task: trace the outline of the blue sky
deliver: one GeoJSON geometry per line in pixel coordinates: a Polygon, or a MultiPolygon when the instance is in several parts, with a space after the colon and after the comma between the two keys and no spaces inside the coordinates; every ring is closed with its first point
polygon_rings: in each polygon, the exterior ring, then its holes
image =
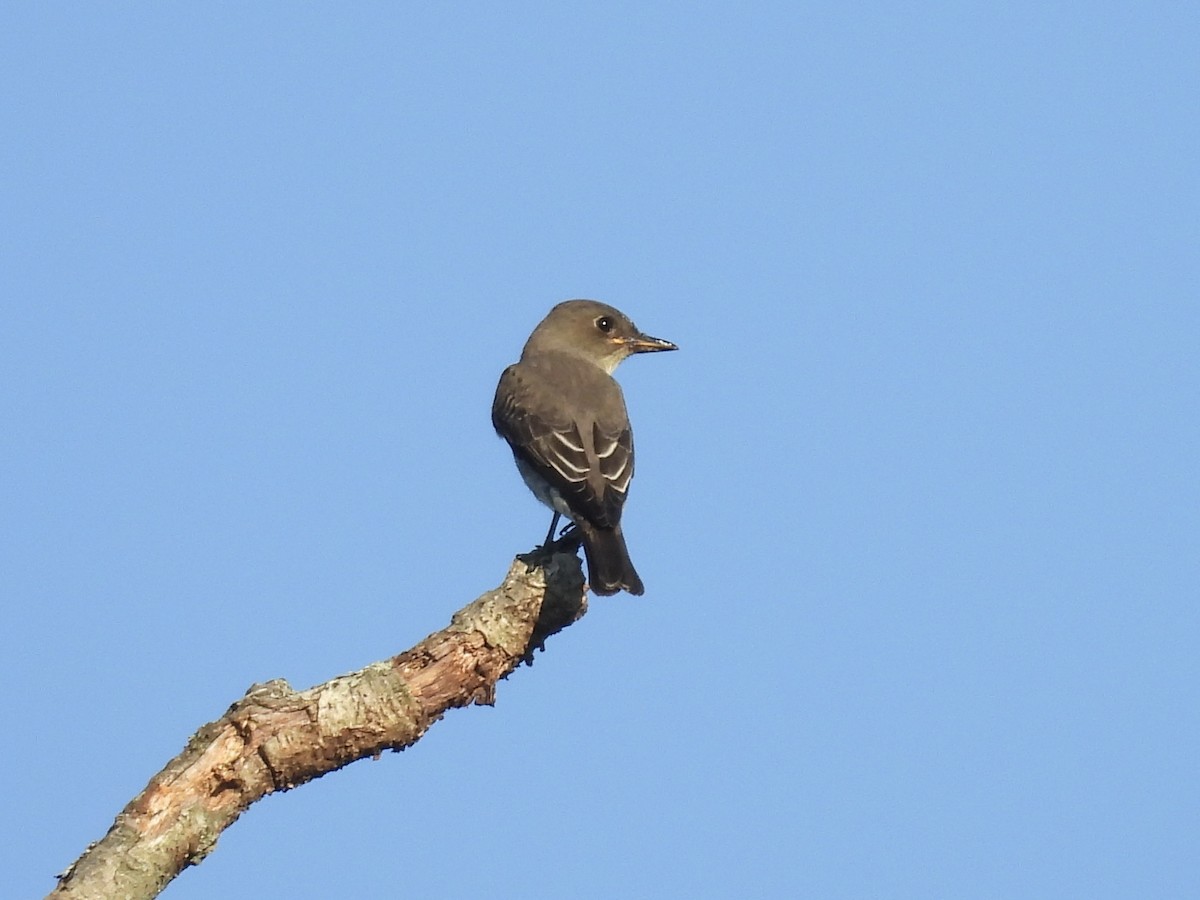
{"type": "Polygon", "coordinates": [[[500,688],[496,708],[453,712],[412,750],[361,764],[255,806],[164,897],[995,897],[1197,897],[1200,583],[1200,217],[1199,14],[1183,4],[818,4],[301,6],[14,5],[0,30],[0,298],[0,505],[0,673],[8,693],[0,863],[13,896],[38,896],[200,725],[217,717],[253,683],[280,676],[303,688],[409,647],[502,577],[512,557],[542,538],[548,515],[527,493],[488,418],[496,378],[552,303],[580,295],[608,300],[682,352],[634,359],[620,369],[640,453],[625,528],[647,595],[595,598],[590,614],[500,688]]]}

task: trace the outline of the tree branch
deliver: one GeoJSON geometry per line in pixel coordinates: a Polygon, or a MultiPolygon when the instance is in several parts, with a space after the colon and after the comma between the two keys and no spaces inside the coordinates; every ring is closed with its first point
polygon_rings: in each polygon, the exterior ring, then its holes
{"type": "Polygon", "coordinates": [[[299,692],[280,679],[254,686],[219,719],[200,728],[183,749],[121,812],[104,838],[89,847],[62,875],[48,898],[150,900],[186,867],[199,863],[213,849],[220,833],[254,802],[276,791],[287,790],[361,759],[412,746],[450,708],[494,703],[496,683],[532,657],[548,637],[578,620],[587,611],[586,593],[575,540],[568,536],[548,549],[517,558],[501,585],[454,614],[450,625],[401,654],[299,692]]]}

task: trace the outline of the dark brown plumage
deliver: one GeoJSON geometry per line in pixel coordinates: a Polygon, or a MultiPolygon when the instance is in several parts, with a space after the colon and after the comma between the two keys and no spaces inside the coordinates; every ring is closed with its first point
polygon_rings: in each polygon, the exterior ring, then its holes
{"type": "Polygon", "coordinates": [[[597,594],[612,594],[623,589],[640,596],[644,587],[629,557],[620,526],[621,515],[634,469],[633,437],[621,389],[611,374],[621,361],[634,353],[678,349],[673,343],[642,334],[626,316],[611,306],[590,300],[572,300],[557,304],[533,332],[524,347],[520,361],[504,370],[496,392],[492,413],[494,429],[509,443],[522,476],[535,495],[555,512],[547,542],[551,540],[559,515],[566,515],[579,529],[587,561],[591,586],[597,594]]]}

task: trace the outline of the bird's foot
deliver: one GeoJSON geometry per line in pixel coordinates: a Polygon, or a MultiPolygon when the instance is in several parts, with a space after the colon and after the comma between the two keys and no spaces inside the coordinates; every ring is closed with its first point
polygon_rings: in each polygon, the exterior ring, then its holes
{"type": "Polygon", "coordinates": [[[560,531],[557,539],[540,548],[552,554],[561,552],[575,553],[582,543],[582,533],[574,523],[569,523],[560,531]]]}

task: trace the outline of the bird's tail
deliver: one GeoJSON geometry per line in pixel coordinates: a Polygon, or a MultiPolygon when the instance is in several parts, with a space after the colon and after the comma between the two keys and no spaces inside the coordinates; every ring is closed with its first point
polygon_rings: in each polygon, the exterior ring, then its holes
{"type": "Polygon", "coordinates": [[[632,563],[619,525],[611,529],[585,525],[581,527],[591,589],[598,595],[612,595],[623,589],[634,595],[643,595],[644,586],[632,563]]]}

